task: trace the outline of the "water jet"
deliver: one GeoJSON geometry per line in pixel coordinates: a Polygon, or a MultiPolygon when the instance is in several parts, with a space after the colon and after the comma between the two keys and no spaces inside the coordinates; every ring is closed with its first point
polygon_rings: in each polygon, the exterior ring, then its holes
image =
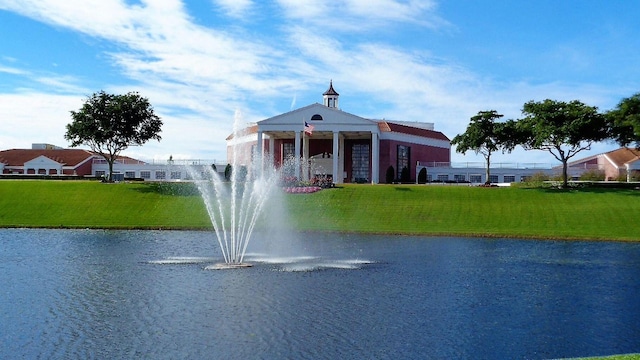
{"type": "MultiPolygon", "coordinates": [[[[230,168],[230,174],[226,173],[224,177],[212,168],[198,169],[193,168],[189,171],[202,197],[224,259],[224,263],[212,265],[212,269],[224,268],[226,269],[251,267],[243,262],[247,247],[260,217],[264,210],[268,200],[277,187],[280,178],[278,172],[269,158],[269,154],[254,150],[253,154],[244,154],[240,145],[233,146],[230,168]]],[[[240,136],[240,113],[236,112],[234,119],[234,137],[240,136]]]]}

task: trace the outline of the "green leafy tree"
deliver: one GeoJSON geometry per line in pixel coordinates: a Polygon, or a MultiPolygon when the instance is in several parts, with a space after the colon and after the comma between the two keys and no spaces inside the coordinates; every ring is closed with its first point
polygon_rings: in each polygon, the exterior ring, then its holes
{"type": "Polygon", "coordinates": [[[71,111],[72,122],[66,126],[65,139],[71,141],[71,146],[75,147],[83,144],[89,146],[92,150],[105,158],[109,166],[109,181],[113,175],[113,164],[121,152],[132,145],[142,145],[152,139],[161,140],[160,136],[162,121],[154,112],[152,107],[148,100],[135,92],[119,95],[109,94],[101,91],[90,96],[78,111],[71,111]]]}
{"type": "Polygon", "coordinates": [[[540,102],[531,101],[524,104],[522,112],[525,117],[517,121],[519,143],[527,150],[533,149],[547,151],[562,163],[563,169],[562,175],[563,187],[568,185],[567,165],[569,160],[578,153],[584,150],[590,150],[592,143],[609,138],[609,130],[605,116],[599,113],[596,107],[586,105],[579,101],[563,102],[548,99],[540,102]]]}
{"type": "Polygon", "coordinates": [[[636,147],[640,147],[640,92],[630,97],[622,99],[618,104],[616,108],[606,113],[611,129],[611,137],[615,139],[621,146],[626,146],[632,143],[635,143],[636,147]]]}
{"type": "Polygon", "coordinates": [[[499,150],[503,150],[511,151],[512,147],[509,148],[504,145],[504,140],[507,135],[504,131],[504,123],[499,123],[495,121],[504,116],[493,109],[489,111],[481,111],[476,115],[470,118],[470,122],[465,132],[454,137],[451,142],[452,145],[456,145],[456,152],[463,154],[472,149],[477,154],[482,154],[486,163],[486,181],[488,184],[490,177],[490,171],[491,157],[493,153],[499,150]]]}

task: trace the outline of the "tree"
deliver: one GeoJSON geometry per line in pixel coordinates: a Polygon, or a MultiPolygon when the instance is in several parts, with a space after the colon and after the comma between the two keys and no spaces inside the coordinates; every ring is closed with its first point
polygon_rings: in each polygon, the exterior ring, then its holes
{"type": "Polygon", "coordinates": [[[562,176],[564,188],[568,183],[567,165],[569,160],[578,153],[584,150],[590,150],[592,143],[606,139],[610,136],[605,116],[599,113],[596,107],[589,106],[577,100],[569,102],[556,101],[548,99],[540,102],[531,101],[524,104],[522,112],[525,117],[519,120],[517,126],[519,131],[520,143],[526,150],[534,149],[547,151],[562,163],[563,169],[562,176]]]}
{"type": "Polygon", "coordinates": [[[410,182],[410,172],[408,167],[406,166],[404,166],[401,171],[400,181],[401,183],[405,183],[410,182]]]}
{"type": "Polygon", "coordinates": [[[78,111],[71,111],[72,122],[66,126],[67,131],[64,138],[70,141],[72,147],[83,144],[89,146],[92,150],[105,158],[109,166],[109,175],[108,180],[112,180],[113,172],[113,165],[119,154],[128,147],[134,145],[142,145],[151,139],[161,140],[160,136],[162,121],[154,112],[147,98],[142,97],[136,92],[132,92],[122,95],[107,94],[103,90],[90,96],[78,111]]]}
{"type": "Polygon", "coordinates": [[[427,182],[427,171],[426,167],[424,167],[419,171],[418,175],[418,179],[417,180],[418,184],[426,184],[427,182]]]}
{"type": "Polygon", "coordinates": [[[630,97],[622,99],[618,104],[616,108],[606,113],[611,129],[611,137],[615,139],[620,145],[625,146],[629,145],[631,143],[635,143],[636,147],[640,147],[640,92],[630,97]]]}
{"type": "Polygon", "coordinates": [[[457,135],[452,139],[451,144],[456,145],[456,152],[465,154],[468,150],[472,150],[483,155],[486,162],[486,183],[490,183],[490,165],[491,155],[496,151],[501,149],[511,151],[513,147],[509,148],[503,144],[507,135],[504,132],[504,124],[495,121],[504,116],[493,109],[489,111],[481,111],[476,115],[470,118],[470,122],[465,132],[457,135]]]}
{"type": "Polygon", "coordinates": [[[386,183],[389,184],[393,183],[394,181],[395,175],[395,171],[393,167],[394,166],[389,166],[386,171],[385,175],[386,183]]]}

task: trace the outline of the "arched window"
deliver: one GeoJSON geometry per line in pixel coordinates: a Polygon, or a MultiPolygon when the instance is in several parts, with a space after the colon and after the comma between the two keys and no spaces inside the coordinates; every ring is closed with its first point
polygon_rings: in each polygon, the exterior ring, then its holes
{"type": "Polygon", "coordinates": [[[323,119],[321,115],[317,114],[316,114],[311,117],[311,120],[316,121],[322,121],[323,119]]]}

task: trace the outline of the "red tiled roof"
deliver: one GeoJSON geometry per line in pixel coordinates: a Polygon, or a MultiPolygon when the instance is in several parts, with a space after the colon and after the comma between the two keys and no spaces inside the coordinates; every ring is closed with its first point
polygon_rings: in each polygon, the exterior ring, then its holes
{"type": "MultiPolygon", "coordinates": [[[[259,125],[255,124],[242,129],[237,132],[237,136],[240,137],[247,135],[252,134],[258,133],[258,126],[259,125]]],[[[226,139],[227,141],[232,139],[234,138],[236,134],[232,132],[226,139]]]]}
{"type": "Polygon", "coordinates": [[[0,151],[0,163],[3,163],[8,166],[22,166],[27,162],[41,156],[44,156],[52,160],[65,165],[75,167],[95,155],[88,150],[76,149],[11,149],[9,150],[0,151]]]}
{"type": "Polygon", "coordinates": [[[620,167],[629,162],[635,161],[640,159],[640,152],[636,149],[624,147],[619,149],[609,152],[605,154],[616,166],[620,167]]]}
{"type": "Polygon", "coordinates": [[[393,123],[392,122],[380,121],[378,125],[380,130],[384,132],[395,132],[424,137],[431,138],[439,140],[450,141],[443,133],[437,131],[425,129],[393,123]]]}

